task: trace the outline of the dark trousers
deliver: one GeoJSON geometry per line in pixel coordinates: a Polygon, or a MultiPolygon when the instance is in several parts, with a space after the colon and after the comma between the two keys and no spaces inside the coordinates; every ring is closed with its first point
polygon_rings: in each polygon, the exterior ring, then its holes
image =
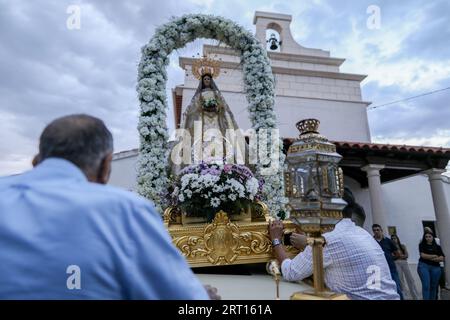
{"type": "Polygon", "coordinates": [[[423,262],[419,261],[417,270],[422,283],[422,290],[423,300],[437,300],[437,293],[439,282],[441,275],[441,270],[440,266],[435,266],[427,264],[423,262]]]}

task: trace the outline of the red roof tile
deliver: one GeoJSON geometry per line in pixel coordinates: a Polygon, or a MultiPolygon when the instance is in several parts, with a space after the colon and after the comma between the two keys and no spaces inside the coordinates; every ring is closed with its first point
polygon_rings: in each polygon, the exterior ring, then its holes
{"type": "Polygon", "coordinates": [[[381,150],[411,152],[423,153],[442,154],[450,154],[450,148],[420,146],[397,145],[389,144],[368,143],[354,142],[332,141],[338,147],[345,148],[360,149],[381,150]]]}

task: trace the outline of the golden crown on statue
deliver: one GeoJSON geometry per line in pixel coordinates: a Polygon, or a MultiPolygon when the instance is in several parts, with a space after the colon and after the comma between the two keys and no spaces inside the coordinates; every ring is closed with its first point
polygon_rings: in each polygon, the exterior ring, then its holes
{"type": "Polygon", "coordinates": [[[220,61],[215,60],[207,57],[208,56],[205,56],[201,59],[197,59],[193,62],[192,67],[192,73],[197,79],[201,79],[204,75],[208,74],[215,78],[220,74],[220,61]]]}

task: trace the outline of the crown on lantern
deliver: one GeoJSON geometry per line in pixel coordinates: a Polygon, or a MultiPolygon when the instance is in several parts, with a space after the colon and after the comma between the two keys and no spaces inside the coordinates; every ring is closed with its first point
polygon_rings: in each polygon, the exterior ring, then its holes
{"type": "Polygon", "coordinates": [[[220,71],[220,61],[214,60],[205,56],[201,59],[197,59],[193,62],[192,67],[192,73],[197,79],[201,79],[204,75],[208,74],[212,76],[211,77],[215,78],[219,75],[220,71]]]}
{"type": "Polygon", "coordinates": [[[296,126],[299,131],[300,131],[300,135],[306,134],[309,133],[318,133],[318,129],[319,127],[320,121],[316,119],[304,119],[304,120],[297,122],[296,126]]]}

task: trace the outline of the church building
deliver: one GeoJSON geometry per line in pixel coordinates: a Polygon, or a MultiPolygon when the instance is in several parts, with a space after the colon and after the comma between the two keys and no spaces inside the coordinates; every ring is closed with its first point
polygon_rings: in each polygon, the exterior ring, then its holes
{"type": "MultiPolygon", "coordinates": [[[[314,118],[320,120],[319,131],[337,146],[337,152],[344,157],[339,164],[343,170],[345,186],[351,191],[357,203],[365,210],[364,228],[371,233],[371,224],[376,223],[382,226],[386,235],[397,234],[408,249],[411,269],[415,270],[419,259],[418,244],[422,236],[424,226],[428,226],[435,230],[445,254],[450,258],[450,177],[444,175],[450,156],[450,149],[431,147],[383,144],[372,142],[367,112],[370,97],[364,97],[361,90],[361,83],[367,75],[340,72],[340,68],[346,59],[332,57],[329,51],[304,47],[295,41],[290,31],[291,15],[256,11],[253,22],[256,27],[256,37],[263,43],[268,43],[268,52],[275,80],[276,97],[275,106],[279,130],[286,149],[299,136],[295,124],[302,119],[314,118]]],[[[239,127],[245,130],[251,128],[244,89],[239,53],[225,46],[203,45],[203,54],[213,56],[221,60],[221,74],[215,81],[232,111],[239,127]]],[[[198,83],[191,70],[195,58],[180,57],[179,64],[185,71],[184,83],[172,88],[173,112],[176,128],[180,126],[182,115],[197,89],[198,83]]],[[[138,149],[115,153],[110,183],[129,190],[136,190],[136,165],[138,149]]],[[[450,264],[446,269],[446,279],[450,281],[450,264]]]]}

